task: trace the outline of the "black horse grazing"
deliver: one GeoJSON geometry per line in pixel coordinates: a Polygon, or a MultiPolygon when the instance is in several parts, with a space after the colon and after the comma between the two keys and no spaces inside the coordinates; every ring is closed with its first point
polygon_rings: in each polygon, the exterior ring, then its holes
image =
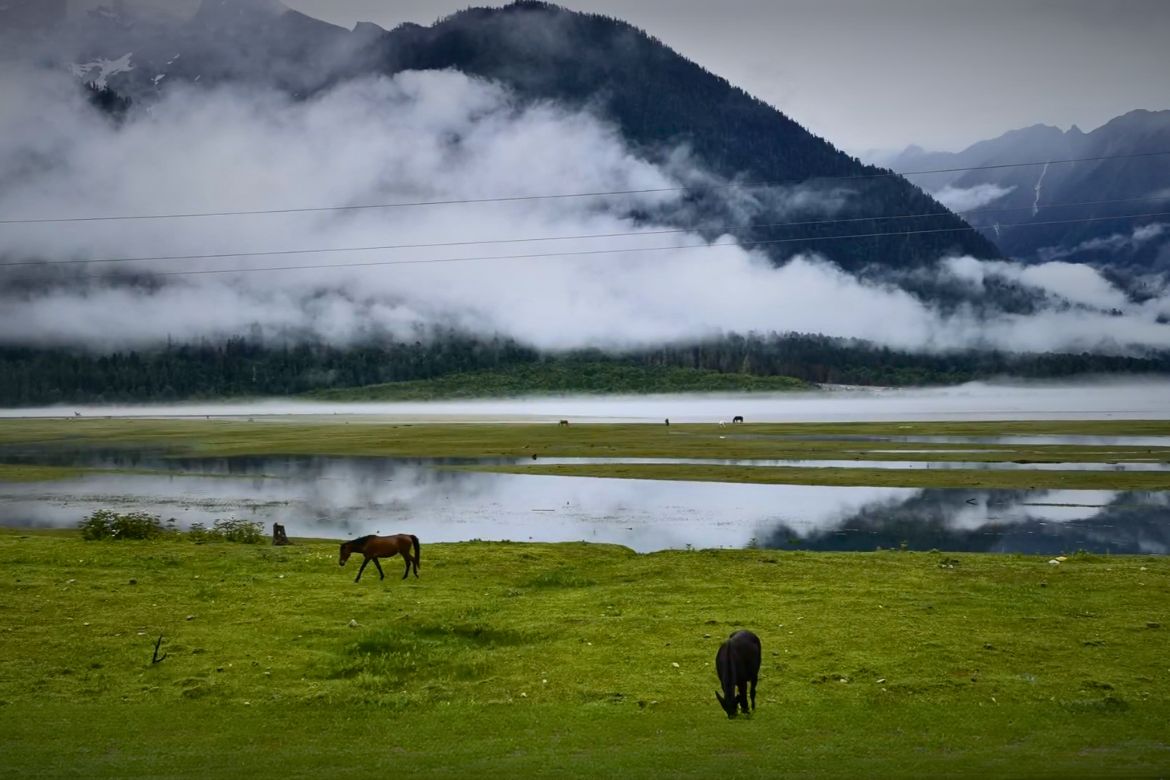
{"type": "Polygon", "coordinates": [[[716,692],[716,697],[729,719],[737,716],[737,705],[745,714],[749,712],[749,682],[750,684],[750,710],[755,710],[756,688],[762,652],[760,639],[752,632],[745,630],[734,631],[719,647],[715,660],[717,674],[721,682],[722,694],[716,692]]]}
{"type": "Polygon", "coordinates": [[[384,580],[384,573],[377,558],[384,557],[392,557],[399,554],[405,559],[406,567],[402,578],[406,579],[412,568],[417,579],[420,556],[419,538],[411,534],[399,534],[391,536],[368,535],[340,544],[339,566],[344,566],[352,553],[361,553],[365,558],[355,578],[355,583],[359,581],[365,568],[372,559],[379,572],[380,578],[384,580]],[[413,545],[413,555],[410,551],[413,545]]]}
{"type": "Polygon", "coordinates": [[[737,415],[732,418],[732,422],[733,424],[738,423],[744,423],[744,419],[741,415],[737,415]]]}

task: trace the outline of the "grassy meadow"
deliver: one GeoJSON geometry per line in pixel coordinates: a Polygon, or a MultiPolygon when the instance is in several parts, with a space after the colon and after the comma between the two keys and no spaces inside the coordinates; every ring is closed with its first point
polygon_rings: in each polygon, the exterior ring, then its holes
{"type": "Polygon", "coordinates": [[[336,543],[299,539],[293,546],[194,544],[188,540],[85,542],[73,531],[0,531],[0,764],[9,776],[140,777],[200,776],[337,777],[407,774],[427,776],[851,776],[992,775],[1065,777],[1164,776],[1170,769],[1170,664],[1170,566],[1165,558],[1072,556],[1057,565],[1037,557],[895,552],[840,554],[747,550],[678,551],[641,555],[605,544],[423,543],[421,578],[401,581],[401,559],[387,562],[384,582],[371,565],[355,585],[356,561],[339,570],[336,543]],[[714,653],[721,638],[745,625],[760,634],[765,649],[756,714],[729,722],[715,701],[714,653]],[[165,659],[151,663],[158,636],[165,659]]]}
{"type": "MultiPolygon", "coordinates": [[[[401,558],[386,562],[384,582],[371,565],[356,585],[357,559],[339,569],[336,540],[297,539],[291,547],[194,542],[181,534],[154,541],[83,541],[76,530],[0,530],[0,771],[11,777],[552,777],[868,776],[1161,777],[1170,773],[1170,560],[1161,556],[1095,556],[1071,551],[1063,562],[1035,556],[889,551],[838,554],[764,550],[692,550],[637,554],[623,547],[592,544],[428,543],[423,529],[421,578],[401,581],[401,558]],[[764,643],[757,713],[729,722],[716,702],[713,659],[720,639],[738,627],[752,628],[764,643]]],[[[413,424],[408,422],[258,420],[2,420],[0,445],[55,448],[108,447],[191,455],[296,454],[525,458],[523,469],[583,474],[589,469],[626,469],[619,476],[861,484],[999,485],[1023,475],[1031,486],[1084,486],[1170,488],[1162,473],[1001,472],[847,469],[774,469],[676,464],[543,465],[543,457],[843,458],[863,447],[868,460],[905,445],[818,438],[823,435],[978,435],[1013,434],[1170,435],[1168,422],[956,423],[714,426],[694,425],[413,424]]],[[[915,454],[915,459],[1091,461],[1164,458],[1165,450],[1123,445],[963,445],[979,452],[915,454]]],[[[46,481],[77,474],[71,466],[0,465],[0,481],[46,481]]]]}

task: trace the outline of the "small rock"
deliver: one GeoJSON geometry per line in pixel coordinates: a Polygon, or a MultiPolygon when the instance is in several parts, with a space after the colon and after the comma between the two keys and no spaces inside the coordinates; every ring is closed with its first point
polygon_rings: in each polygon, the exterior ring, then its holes
{"type": "Polygon", "coordinates": [[[196,616],[193,614],[188,614],[185,619],[189,621],[193,620],[196,616]]]}
{"type": "Polygon", "coordinates": [[[347,625],[351,628],[357,628],[359,625],[356,619],[351,619],[347,625]]]}
{"type": "Polygon", "coordinates": [[[1047,562],[1051,565],[1060,565],[1061,561],[1057,559],[1053,558],[1055,559],[1051,559],[1047,562]]]}
{"type": "Polygon", "coordinates": [[[519,694],[521,698],[526,698],[527,696],[526,692],[522,692],[519,694]]]}
{"type": "Polygon", "coordinates": [[[875,682],[878,684],[883,684],[887,681],[886,680],[885,678],[880,678],[875,682]]]}
{"type": "Polygon", "coordinates": [[[676,668],[680,668],[680,664],[676,662],[672,662],[672,667],[676,668]]]}

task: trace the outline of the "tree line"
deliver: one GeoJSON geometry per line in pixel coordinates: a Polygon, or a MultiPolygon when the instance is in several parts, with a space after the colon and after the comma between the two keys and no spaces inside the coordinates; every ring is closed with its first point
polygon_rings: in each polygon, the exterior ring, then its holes
{"type": "MultiPolygon", "coordinates": [[[[1059,353],[1025,354],[976,350],[942,353],[910,353],[855,340],[805,334],[733,334],[720,338],[617,353],[594,350],[545,353],[505,337],[484,338],[447,331],[424,340],[379,342],[347,347],[324,344],[269,345],[247,337],[191,344],[171,344],[157,348],[96,353],[66,348],[0,347],[0,405],[10,407],[72,403],[150,402],[297,395],[326,390],[488,373],[512,377],[512,382],[480,383],[479,388],[510,387],[518,391],[604,391],[598,382],[598,367],[638,367],[649,370],[646,391],[664,392],[690,381],[676,369],[753,377],[791,377],[808,382],[895,386],[945,384],[998,377],[1056,378],[1087,374],[1170,373],[1170,350],[1139,356],[1059,353]]],[[[477,382],[470,378],[463,395],[475,395],[477,382]]],[[[628,372],[621,372],[624,391],[633,383],[628,372]]]]}

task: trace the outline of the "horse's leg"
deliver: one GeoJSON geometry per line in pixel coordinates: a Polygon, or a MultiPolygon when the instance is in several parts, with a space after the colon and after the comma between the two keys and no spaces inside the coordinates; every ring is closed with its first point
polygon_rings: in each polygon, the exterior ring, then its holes
{"type": "Polygon", "coordinates": [[[370,558],[365,558],[356,576],[354,581],[355,583],[359,581],[363,571],[370,561],[370,558]]]}
{"type": "Polygon", "coordinates": [[[371,559],[374,561],[375,565],[379,572],[381,580],[384,580],[384,573],[379,561],[377,557],[371,559]]]}
{"type": "Polygon", "coordinates": [[[404,560],[405,564],[405,568],[404,573],[402,579],[406,579],[410,573],[411,565],[411,559],[408,551],[404,550],[400,552],[404,560]]]}
{"type": "Polygon", "coordinates": [[[750,680],[750,692],[751,708],[754,712],[756,708],[756,688],[758,680],[758,675],[754,675],[750,680]]]}
{"type": "Polygon", "coordinates": [[[418,558],[414,556],[408,551],[403,553],[407,560],[407,566],[408,572],[413,567],[414,576],[418,579],[418,558]]]}

